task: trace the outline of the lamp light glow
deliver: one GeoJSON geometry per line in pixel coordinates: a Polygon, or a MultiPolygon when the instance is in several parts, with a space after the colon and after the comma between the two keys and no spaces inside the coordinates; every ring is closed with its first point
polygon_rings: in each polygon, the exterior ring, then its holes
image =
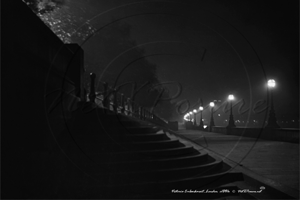
{"type": "Polygon", "coordinates": [[[230,94],[228,97],[229,100],[234,100],[234,95],[230,94]]]}
{"type": "Polygon", "coordinates": [[[210,102],[210,106],[213,107],[215,106],[214,102],[210,102]]]}
{"type": "Polygon", "coordinates": [[[275,87],[276,83],[274,79],[270,79],[269,81],[268,79],[268,87],[272,87],[271,88],[275,87]]]}
{"type": "Polygon", "coordinates": [[[199,108],[200,111],[203,111],[203,107],[201,105],[199,108]]]}
{"type": "Polygon", "coordinates": [[[195,113],[197,113],[197,110],[195,109],[192,111],[195,113]]]}

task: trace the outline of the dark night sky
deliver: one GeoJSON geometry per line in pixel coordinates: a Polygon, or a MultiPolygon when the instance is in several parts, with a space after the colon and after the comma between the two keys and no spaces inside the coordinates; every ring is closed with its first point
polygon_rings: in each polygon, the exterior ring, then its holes
{"type": "MultiPolygon", "coordinates": [[[[298,1],[293,0],[286,3],[282,1],[234,0],[202,0],[196,1],[174,0],[151,0],[147,1],[127,0],[78,0],[70,1],[66,4],[72,4],[80,8],[84,8],[86,13],[85,18],[98,29],[106,25],[113,19],[131,25],[131,38],[145,50],[145,55],[158,54],[165,54],[157,56],[151,56],[146,59],[157,65],[157,76],[161,82],[174,81],[181,84],[183,89],[181,95],[172,101],[188,99],[192,105],[201,97],[206,105],[211,101],[216,99],[224,102],[230,93],[234,94],[237,100],[244,99],[246,103],[245,107],[253,106],[257,101],[263,99],[267,100],[267,90],[266,83],[267,79],[272,78],[276,80],[277,84],[274,94],[276,112],[279,117],[289,114],[295,115],[296,120],[299,113],[299,6],[298,1]]],[[[177,87],[168,85],[171,92],[175,94],[177,87]]],[[[83,49],[87,48],[88,43],[84,43],[83,49]]]]}

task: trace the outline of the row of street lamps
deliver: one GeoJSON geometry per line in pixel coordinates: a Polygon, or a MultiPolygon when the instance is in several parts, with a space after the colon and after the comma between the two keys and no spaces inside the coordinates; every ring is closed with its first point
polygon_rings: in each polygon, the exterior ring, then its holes
{"type": "MultiPolygon", "coordinates": [[[[230,94],[228,97],[228,99],[230,102],[230,112],[229,123],[227,127],[235,127],[232,111],[232,100],[234,100],[234,95],[230,94]]],[[[211,112],[211,116],[210,120],[209,131],[212,131],[212,127],[215,126],[214,121],[213,115],[215,103],[214,102],[210,102],[211,112]]],[[[185,115],[185,120],[187,116],[188,118],[189,116],[189,121],[191,121],[192,115],[194,116],[193,124],[195,128],[197,126],[196,119],[197,110],[195,109],[192,111],[191,111],[185,115]]],[[[204,109],[202,105],[199,107],[200,115],[200,120],[199,129],[201,130],[205,129],[202,127],[204,126],[202,116],[203,109],[204,109]]]]}
{"type": "MultiPolygon", "coordinates": [[[[272,89],[274,88],[276,84],[274,79],[270,79],[269,81],[268,79],[268,86],[270,89],[270,96],[271,106],[269,114],[268,123],[266,127],[267,128],[280,128],[276,121],[275,112],[274,110],[273,95],[272,89]]],[[[234,99],[234,95],[232,94],[231,93],[228,97],[228,99],[230,103],[230,111],[229,120],[228,124],[226,128],[232,128],[236,127],[233,116],[232,107],[232,102],[234,99]]],[[[197,128],[196,118],[197,110],[195,109],[192,111],[191,111],[184,116],[185,121],[186,120],[191,121],[192,115],[194,116],[193,124],[195,128],[196,126],[197,128]],[[190,119],[185,119],[188,117],[190,119]]],[[[214,102],[210,102],[211,112],[211,116],[209,128],[209,131],[212,131],[212,127],[215,126],[214,121],[213,115],[213,111],[215,104],[214,102]]],[[[204,107],[203,109],[202,100],[199,108],[200,114],[200,123],[198,128],[201,130],[203,130],[203,123],[202,114],[204,107]]]]}

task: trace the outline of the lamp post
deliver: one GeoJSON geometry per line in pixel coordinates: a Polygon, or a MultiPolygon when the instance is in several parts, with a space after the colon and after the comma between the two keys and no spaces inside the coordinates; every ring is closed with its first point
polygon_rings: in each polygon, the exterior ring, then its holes
{"type": "Polygon", "coordinates": [[[273,98],[273,88],[275,87],[276,83],[274,79],[270,79],[269,81],[268,79],[268,87],[270,90],[270,97],[271,107],[269,112],[268,125],[267,123],[266,128],[280,128],[280,126],[278,125],[276,121],[277,121],[275,114],[273,98]]]}
{"type": "Polygon", "coordinates": [[[191,111],[189,112],[190,120],[188,124],[189,129],[192,129],[193,127],[192,122],[192,118],[193,112],[191,111]]]}
{"type": "Polygon", "coordinates": [[[199,127],[200,125],[200,130],[203,130],[203,121],[202,117],[203,107],[201,106],[199,107],[200,113],[200,122],[199,127]]]}
{"type": "Polygon", "coordinates": [[[228,97],[228,99],[230,102],[230,109],[229,122],[227,128],[234,128],[235,126],[235,125],[232,112],[232,102],[234,99],[234,95],[230,94],[228,97]]]}
{"type": "Polygon", "coordinates": [[[197,110],[195,109],[193,111],[194,119],[194,123],[193,123],[195,127],[197,125],[196,120],[196,116],[197,110]]]}
{"type": "Polygon", "coordinates": [[[211,112],[210,126],[210,133],[212,131],[212,127],[215,126],[214,123],[213,114],[213,110],[215,105],[214,102],[210,102],[211,112]]]}
{"type": "Polygon", "coordinates": [[[190,118],[190,114],[188,113],[184,116],[187,116],[186,122],[185,123],[186,129],[189,129],[190,118]]]}

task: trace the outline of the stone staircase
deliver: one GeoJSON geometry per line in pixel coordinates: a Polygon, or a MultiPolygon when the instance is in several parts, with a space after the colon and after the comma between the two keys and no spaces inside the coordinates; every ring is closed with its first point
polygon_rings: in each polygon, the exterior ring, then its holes
{"type": "Polygon", "coordinates": [[[66,175],[66,181],[60,189],[59,194],[61,198],[172,198],[218,198],[220,194],[213,195],[209,194],[179,194],[171,191],[199,190],[211,188],[217,188],[224,184],[242,180],[242,174],[238,173],[229,173],[230,167],[221,160],[217,160],[209,155],[205,152],[200,152],[190,146],[186,146],[177,139],[168,137],[163,128],[152,123],[142,121],[132,117],[112,112],[101,108],[95,108],[88,112],[78,111],[74,114],[74,118],[69,123],[69,129],[64,133],[69,135],[71,139],[63,149],[71,163],[66,175]]]}

